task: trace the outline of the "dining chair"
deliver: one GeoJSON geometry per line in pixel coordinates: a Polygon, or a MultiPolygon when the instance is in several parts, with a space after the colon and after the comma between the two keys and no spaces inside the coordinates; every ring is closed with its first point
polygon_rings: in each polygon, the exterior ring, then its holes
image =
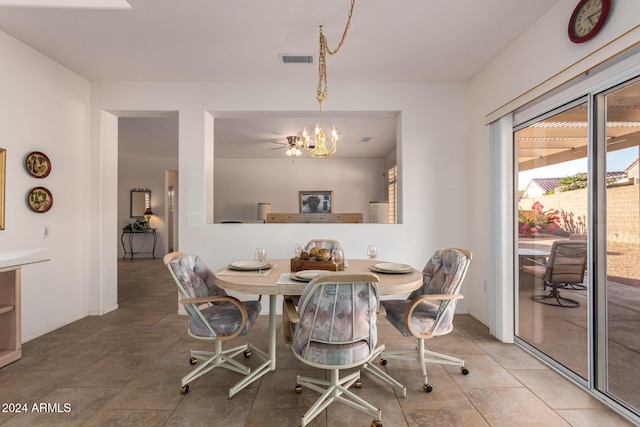
{"type": "Polygon", "coordinates": [[[523,265],[522,271],[543,280],[545,290],[550,287],[550,293],[543,295],[533,295],[532,299],[543,304],[564,307],[577,307],[581,304],[573,299],[561,296],[560,289],[569,287],[580,290],[586,289],[584,282],[587,258],[587,242],[583,240],[555,240],[552,245],[551,251],[545,264],[537,260],[529,259],[532,265],[523,265]]]}
{"type": "Polygon", "coordinates": [[[424,340],[448,334],[453,330],[453,321],[457,301],[463,298],[460,290],[473,255],[468,249],[450,248],[436,251],[426,264],[422,272],[423,280],[422,286],[410,294],[407,299],[400,300],[394,299],[380,301],[386,313],[386,317],[395,328],[405,337],[414,336],[417,340],[416,349],[391,351],[383,351],[381,355],[381,365],[387,365],[388,359],[407,360],[416,360],[421,366],[423,378],[423,390],[429,394],[434,388],[429,384],[426,363],[459,366],[463,375],[468,375],[469,371],[465,366],[465,360],[426,349],[424,340]]]}
{"type": "Polygon", "coordinates": [[[340,243],[336,240],[330,239],[311,239],[307,244],[304,251],[308,252],[314,247],[323,248],[327,249],[331,252],[336,246],[340,247],[340,243]]]}
{"type": "Polygon", "coordinates": [[[376,324],[379,301],[378,286],[378,277],[371,273],[352,274],[341,272],[333,272],[319,275],[308,284],[300,298],[297,307],[289,299],[286,309],[294,327],[293,339],[291,347],[294,355],[304,364],[328,371],[328,380],[298,375],[295,392],[300,393],[304,386],[321,394],[320,398],[314,403],[302,417],[300,425],[305,426],[310,422],[333,402],[339,402],[373,417],[372,426],[381,426],[381,410],[352,392],[349,388],[360,380],[360,369],[340,378],[340,370],[361,367],[378,357],[385,345],[377,346],[377,329],[376,324]]]}
{"type": "MultiPolygon", "coordinates": [[[[328,239],[311,239],[305,246],[305,251],[310,252],[313,247],[323,248],[328,249],[330,253],[335,247],[340,247],[338,240],[328,239]]],[[[287,317],[283,315],[282,322],[282,329],[285,341],[289,346],[292,339],[292,327],[291,323],[287,317]]],[[[295,295],[283,295],[283,309],[287,309],[284,307],[285,301],[289,300],[293,301],[294,306],[298,304],[299,296],[295,295]]]]}
{"type": "Polygon", "coordinates": [[[189,383],[216,368],[224,368],[241,374],[246,377],[229,389],[229,399],[256,379],[246,378],[252,369],[233,359],[241,353],[248,358],[255,352],[264,362],[269,363],[267,354],[248,343],[228,349],[222,350],[223,342],[245,335],[261,311],[261,303],[257,301],[241,301],[229,295],[222,289],[216,286],[213,280],[214,274],[198,256],[175,252],[164,255],[163,261],[179,289],[180,303],[184,305],[189,318],[188,335],[195,339],[214,343],[214,351],[191,350],[189,362],[191,365],[200,364],[182,379],[180,392],[185,395],[189,390],[189,383]]]}

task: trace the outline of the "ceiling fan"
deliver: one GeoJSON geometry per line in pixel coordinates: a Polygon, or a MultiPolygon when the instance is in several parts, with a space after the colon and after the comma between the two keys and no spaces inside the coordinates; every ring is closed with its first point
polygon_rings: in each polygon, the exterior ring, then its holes
{"type": "Polygon", "coordinates": [[[269,150],[276,150],[280,149],[287,148],[286,155],[289,156],[300,156],[302,153],[300,149],[303,143],[302,138],[298,136],[287,136],[287,142],[273,141],[270,143],[282,145],[279,147],[272,148],[269,150]]]}

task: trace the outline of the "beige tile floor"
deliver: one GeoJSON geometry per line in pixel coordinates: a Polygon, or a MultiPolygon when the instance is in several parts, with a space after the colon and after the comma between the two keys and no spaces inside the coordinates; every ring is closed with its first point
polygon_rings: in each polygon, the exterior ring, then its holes
{"type": "MultiPolygon", "coordinates": [[[[300,417],[318,396],[310,389],[294,394],[295,374],[320,375],[296,360],[278,335],[278,368],[231,399],[227,398],[227,388],[239,379],[238,374],[217,370],[193,383],[188,394],[179,394],[180,378],[189,371],[188,356],[190,347],[207,348],[186,335],[186,318],[176,315],[176,288],[160,260],[120,260],[119,269],[119,309],[104,316],[85,318],[24,344],[23,359],[0,369],[0,402],[6,411],[9,404],[27,403],[27,413],[0,412],[0,425],[5,426],[49,425],[60,426],[298,426],[300,417]],[[52,410],[59,403],[61,411],[33,412],[33,403],[49,403],[52,410]],[[71,410],[64,413],[65,403],[71,410]]],[[[460,315],[456,317],[454,333],[428,342],[431,349],[465,357],[471,374],[463,377],[455,367],[430,366],[430,382],[435,388],[429,395],[423,392],[418,366],[408,362],[390,361],[385,369],[408,387],[407,398],[398,397],[392,389],[363,372],[363,387],[355,392],[382,407],[384,427],[440,425],[483,426],[603,426],[625,426],[630,424],[586,393],[514,345],[504,344],[489,335],[487,328],[469,316],[460,315]]],[[[370,426],[371,418],[336,402],[312,422],[311,426],[370,426]]],[[[379,339],[391,348],[412,346],[412,340],[401,337],[382,317],[379,321],[379,339]]],[[[245,339],[266,350],[268,325],[266,316],[262,316],[245,339]]]]}

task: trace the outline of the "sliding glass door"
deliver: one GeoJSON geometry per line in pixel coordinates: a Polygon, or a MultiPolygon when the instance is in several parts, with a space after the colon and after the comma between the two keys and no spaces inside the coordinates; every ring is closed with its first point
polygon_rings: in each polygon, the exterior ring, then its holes
{"type": "Polygon", "coordinates": [[[514,232],[517,256],[514,262],[515,334],[519,343],[528,347],[549,363],[587,388],[602,393],[622,410],[640,417],[640,274],[640,77],[588,94],[514,128],[515,178],[519,198],[513,212],[518,227],[514,232]]]}
{"type": "Polygon", "coordinates": [[[601,370],[605,373],[597,388],[636,410],[640,410],[640,297],[640,193],[639,176],[640,116],[640,82],[636,81],[616,87],[600,98],[604,100],[604,110],[606,114],[606,230],[605,234],[606,254],[606,281],[599,303],[604,306],[604,324],[603,333],[601,370]]]}
{"type": "Polygon", "coordinates": [[[517,213],[517,266],[518,287],[516,291],[516,336],[583,379],[588,381],[589,363],[589,342],[590,326],[588,321],[589,297],[586,267],[589,180],[587,159],[589,150],[588,100],[580,100],[517,130],[514,135],[516,145],[518,198],[517,213]],[[567,247],[578,249],[571,250],[561,246],[563,241],[572,241],[567,247]]]}

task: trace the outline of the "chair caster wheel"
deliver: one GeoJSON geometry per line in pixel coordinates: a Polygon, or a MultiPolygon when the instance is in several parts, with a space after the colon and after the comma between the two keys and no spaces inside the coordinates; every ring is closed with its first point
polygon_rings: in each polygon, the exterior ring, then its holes
{"type": "Polygon", "coordinates": [[[356,388],[362,388],[362,383],[361,379],[357,379],[359,380],[356,380],[355,385],[356,388]]]}
{"type": "Polygon", "coordinates": [[[300,384],[296,384],[295,389],[295,393],[299,394],[300,393],[302,392],[302,386],[300,384]]]}
{"type": "Polygon", "coordinates": [[[467,368],[463,367],[461,368],[461,372],[463,375],[467,375],[469,374],[469,370],[467,368]]]}
{"type": "Polygon", "coordinates": [[[244,356],[245,358],[249,358],[252,354],[252,351],[250,350],[245,350],[244,352],[244,356]]]}
{"type": "Polygon", "coordinates": [[[194,365],[196,364],[198,359],[195,357],[191,357],[189,360],[190,365],[194,365]]]}
{"type": "Polygon", "coordinates": [[[433,387],[432,386],[428,384],[424,384],[423,386],[423,390],[427,393],[431,393],[433,389],[433,387]]]}
{"type": "Polygon", "coordinates": [[[386,359],[380,359],[380,362],[382,366],[386,366],[388,362],[386,359]]]}
{"type": "Polygon", "coordinates": [[[180,393],[183,394],[187,394],[189,390],[189,386],[188,384],[186,385],[181,387],[180,389],[180,393]]]}
{"type": "Polygon", "coordinates": [[[382,423],[381,421],[376,419],[377,420],[373,420],[371,424],[371,427],[382,427],[382,423]]]}

